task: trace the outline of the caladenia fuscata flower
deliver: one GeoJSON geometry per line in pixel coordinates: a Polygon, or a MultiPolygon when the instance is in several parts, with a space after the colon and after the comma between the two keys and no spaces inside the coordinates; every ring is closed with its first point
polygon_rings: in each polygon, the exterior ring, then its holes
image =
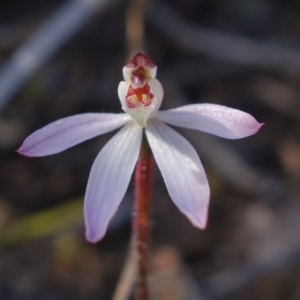
{"type": "Polygon", "coordinates": [[[109,221],[115,213],[127,189],[138,158],[144,130],[154,157],[161,172],[171,198],[178,208],[192,223],[196,227],[202,229],[206,227],[210,191],[205,172],[196,151],[188,141],[165,123],[177,126],[199,130],[229,139],[239,139],[255,134],[262,126],[250,115],[244,112],[223,106],[211,104],[193,104],[165,111],[158,111],[163,97],[163,89],[159,81],[155,78],[157,68],[145,53],[137,53],[123,68],[124,81],[119,84],[118,93],[124,113],[119,114],[107,113],[85,113],[64,118],[54,122],[35,132],[28,137],[17,151],[24,156],[36,157],[54,154],[94,137],[122,127],[100,151],[92,167],[88,181],[84,203],[84,216],[86,228],[86,239],[91,242],[98,242],[105,234],[109,221]]]}

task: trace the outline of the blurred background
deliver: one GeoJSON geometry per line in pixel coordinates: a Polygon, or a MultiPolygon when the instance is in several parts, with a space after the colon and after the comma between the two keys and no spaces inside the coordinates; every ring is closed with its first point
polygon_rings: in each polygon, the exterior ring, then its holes
{"type": "MultiPolygon", "coordinates": [[[[273,300],[300,299],[300,95],[300,2],[295,0],[209,0],[158,0],[149,2],[145,17],[145,47],[150,57],[158,66],[158,79],[162,82],[165,92],[162,110],[192,103],[214,103],[228,106],[246,111],[265,124],[258,134],[242,140],[227,140],[191,130],[178,129],[196,149],[206,170],[211,189],[211,200],[208,228],[204,231],[196,230],[178,210],[170,199],[160,173],[156,168],[152,207],[151,260],[150,284],[152,299],[249,300],[273,300]]],[[[0,13],[0,300],[65,299],[80,300],[111,299],[126,257],[130,238],[133,194],[132,183],[104,239],[95,246],[85,242],[82,214],[82,201],[91,165],[98,152],[113,134],[107,134],[88,141],[57,155],[40,158],[21,157],[15,151],[29,134],[47,124],[60,118],[84,112],[121,112],[117,91],[118,83],[123,79],[121,70],[128,57],[126,27],[130,2],[119,0],[72,0],[66,1],[2,0],[0,13]]]]}

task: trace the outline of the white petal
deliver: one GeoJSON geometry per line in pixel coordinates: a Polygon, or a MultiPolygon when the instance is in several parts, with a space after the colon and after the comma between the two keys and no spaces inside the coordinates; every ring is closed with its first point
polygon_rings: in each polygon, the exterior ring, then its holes
{"type": "Polygon", "coordinates": [[[154,96],[156,100],[154,109],[153,110],[149,116],[149,118],[151,118],[155,116],[161,105],[164,93],[163,88],[161,84],[158,80],[154,78],[149,81],[150,91],[154,96]]]}
{"type": "Polygon", "coordinates": [[[203,167],[195,150],[187,140],[171,128],[160,121],[154,119],[149,122],[146,132],[147,138],[165,182],[170,196],[182,213],[186,215],[195,226],[202,229],[206,226],[210,192],[208,182],[203,167]]]}
{"type": "Polygon", "coordinates": [[[199,130],[225,138],[232,139],[237,139],[246,137],[255,134],[263,124],[258,123],[250,114],[234,109],[219,105],[211,104],[193,104],[166,111],[159,111],[155,117],[163,121],[172,125],[194,129],[199,130]]]}
{"type": "Polygon", "coordinates": [[[17,151],[21,154],[27,156],[43,156],[57,153],[98,135],[109,132],[120,127],[130,120],[130,117],[125,114],[90,113],[85,113],[64,118],[56,121],[36,131],[28,137],[26,139],[17,151]]]}
{"type": "Polygon", "coordinates": [[[85,198],[84,207],[84,213],[86,228],[86,239],[91,242],[96,242],[103,237],[107,229],[108,223],[116,211],[120,203],[123,198],[129,184],[138,156],[140,148],[142,135],[142,129],[138,128],[131,122],[123,127],[103,148],[97,157],[92,167],[88,182],[85,198]]]}
{"type": "Polygon", "coordinates": [[[127,94],[129,86],[128,85],[125,81],[121,81],[119,84],[118,89],[118,95],[122,106],[125,101],[125,98],[127,94]]]}

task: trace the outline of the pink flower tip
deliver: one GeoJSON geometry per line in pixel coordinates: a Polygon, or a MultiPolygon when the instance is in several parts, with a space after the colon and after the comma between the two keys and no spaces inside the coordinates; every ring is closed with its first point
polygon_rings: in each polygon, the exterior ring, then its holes
{"type": "Polygon", "coordinates": [[[99,237],[99,233],[97,234],[98,233],[94,230],[90,230],[87,226],[85,226],[86,228],[85,235],[86,239],[89,243],[94,244],[98,242],[104,237],[105,233],[105,232],[101,235],[99,237]]]}
{"type": "Polygon", "coordinates": [[[31,157],[25,152],[27,151],[23,151],[22,148],[21,146],[20,148],[14,151],[21,155],[27,157],[31,157]]]}
{"type": "Polygon", "coordinates": [[[256,134],[261,128],[265,123],[260,123],[253,117],[249,115],[249,118],[245,119],[245,122],[240,125],[242,125],[240,128],[241,131],[238,137],[238,138],[242,138],[250,136],[256,134]]]}
{"type": "Polygon", "coordinates": [[[208,210],[206,210],[204,214],[202,213],[201,212],[200,216],[195,216],[194,214],[186,213],[185,214],[190,221],[193,225],[195,227],[202,230],[206,229],[207,225],[208,217],[208,210]]]}
{"type": "Polygon", "coordinates": [[[263,125],[265,125],[265,123],[258,123],[257,129],[255,133],[256,133],[260,130],[263,125]]]}
{"type": "Polygon", "coordinates": [[[262,127],[265,123],[261,123],[257,122],[254,118],[255,122],[255,123],[252,124],[251,133],[247,136],[250,136],[256,134],[262,127]]]}

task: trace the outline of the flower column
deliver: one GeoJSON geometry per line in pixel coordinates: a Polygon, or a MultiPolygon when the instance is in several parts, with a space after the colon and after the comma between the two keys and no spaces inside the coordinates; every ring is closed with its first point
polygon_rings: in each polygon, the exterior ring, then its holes
{"type": "MultiPolygon", "coordinates": [[[[146,127],[148,119],[155,114],[160,106],[162,98],[162,88],[159,82],[155,79],[156,73],[156,67],[146,54],[142,53],[137,53],[128,63],[123,69],[123,73],[125,81],[120,83],[119,88],[119,92],[123,110],[129,114],[133,119],[137,127],[146,127]],[[153,90],[158,90],[160,93],[151,94],[153,90]]],[[[138,267],[136,295],[136,299],[143,300],[148,300],[147,276],[148,270],[148,255],[149,233],[149,216],[151,193],[153,178],[153,157],[149,145],[144,135],[140,152],[135,171],[135,208],[133,224],[133,245],[137,253],[138,267]]]]}

